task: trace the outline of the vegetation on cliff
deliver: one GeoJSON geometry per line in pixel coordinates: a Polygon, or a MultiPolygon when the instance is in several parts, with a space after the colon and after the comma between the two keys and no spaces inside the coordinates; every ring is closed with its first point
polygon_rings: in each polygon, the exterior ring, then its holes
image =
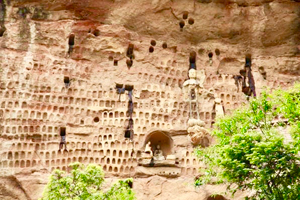
{"type": "Polygon", "coordinates": [[[103,191],[102,188],[104,181],[104,173],[102,169],[99,165],[91,164],[87,165],[86,167],[82,164],[77,162],[77,163],[70,164],[71,170],[70,174],[66,174],[66,172],[59,170],[54,170],[50,178],[50,180],[45,189],[41,200],[105,200],[118,200],[122,199],[131,200],[135,199],[135,195],[131,188],[132,184],[132,179],[120,180],[115,184],[107,191],[103,191]]]}
{"type": "Polygon", "coordinates": [[[300,83],[287,91],[277,90],[271,93],[265,92],[259,98],[251,100],[247,106],[241,109],[237,110],[231,115],[217,120],[216,127],[212,133],[216,139],[216,144],[206,149],[200,148],[196,149],[196,152],[199,157],[207,166],[203,174],[194,184],[201,185],[209,183],[227,183],[229,191],[233,194],[238,190],[245,190],[250,191],[248,199],[259,199],[282,200],[300,199],[300,160],[299,156],[300,144],[300,83]]]}

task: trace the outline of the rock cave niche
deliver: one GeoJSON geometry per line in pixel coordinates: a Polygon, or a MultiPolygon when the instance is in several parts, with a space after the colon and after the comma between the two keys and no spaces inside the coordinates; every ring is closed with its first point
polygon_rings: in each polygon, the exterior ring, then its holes
{"type": "Polygon", "coordinates": [[[161,131],[156,131],[149,133],[145,140],[143,147],[144,149],[149,142],[151,143],[151,149],[153,153],[156,149],[158,144],[159,146],[160,144],[160,149],[162,150],[163,154],[164,157],[167,158],[167,156],[172,154],[173,144],[173,140],[167,132],[161,131]]]}
{"type": "Polygon", "coordinates": [[[173,140],[169,133],[165,131],[157,130],[149,133],[146,137],[144,143],[142,147],[142,152],[138,163],[139,165],[136,170],[137,175],[149,176],[153,175],[157,175],[171,177],[178,177],[181,173],[181,169],[178,165],[178,160],[173,153],[173,140]]]}

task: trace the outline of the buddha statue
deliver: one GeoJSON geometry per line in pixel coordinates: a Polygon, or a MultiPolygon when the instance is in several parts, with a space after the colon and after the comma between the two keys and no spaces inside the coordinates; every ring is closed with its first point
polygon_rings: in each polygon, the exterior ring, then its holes
{"type": "Polygon", "coordinates": [[[158,145],[157,144],[156,149],[154,152],[153,159],[157,161],[165,160],[165,157],[163,156],[163,152],[160,148],[160,145],[158,145]]]}

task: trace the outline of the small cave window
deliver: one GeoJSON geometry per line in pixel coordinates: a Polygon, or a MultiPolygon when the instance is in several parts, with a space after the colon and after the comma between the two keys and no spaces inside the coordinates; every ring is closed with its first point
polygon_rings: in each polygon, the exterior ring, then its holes
{"type": "Polygon", "coordinates": [[[66,136],[66,127],[60,127],[60,136],[66,136]]]}
{"type": "Polygon", "coordinates": [[[134,123],[132,118],[130,118],[128,122],[128,125],[125,131],[124,137],[128,139],[131,139],[132,141],[134,133],[133,128],[134,123]]]}
{"type": "Polygon", "coordinates": [[[134,46],[131,42],[128,46],[126,54],[128,58],[129,57],[131,59],[133,59],[133,56],[134,46]]]}
{"type": "Polygon", "coordinates": [[[179,23],[180,28],[183,29],[184,25],[185,27],[185,23],[182,19],[179,23]]]}
{"type": "Polygon", "coordinates": [[[152,53],[154,52],[154,50],[153,46],[150,46],[149,48],[149,52],[152,53]]]}
{"type": "Polygon", "coordinates": [[[75,42],[75,35],[73,34],[72,33],[69,37],[69,44],[70,46],[74,46],[75,42]]]}
{"type": "Polygon", "coordinates": [[[185,19],[189,18],[188,17],[188,13],[189,12],[185,11],[184,10],[182,18],[185,19]]]}
{"type": "Polygon", "coordinates": [[[194,24],[194,19],[193,18],[189,18],[188,21],[189,24],[192,25],[194,24]]]}
{"type": "Polygon", "coordinates": [[[68,54],[71,54],[73,51],[73,47],[75,43],[75,35],[73,34],[72,33],[69,37],[68,45],[69,44],[68,54]]]}
{"type": "Polygon", "coordinates": [[[114,66],[118,66],[118,60],[114,60],[114,66]]]}
{"type": "Polygon", "coordinates": [[[99,121],[99,117],[95,117],[94,120],[95,123],[98,123],[99,121]]]}
{"type": "Polygon", "coordinates": [[[196,69],[196,52],[194,51],[193,50],[190,54],[189,60],[190,64],[190,69],[196,69]]]}
{"type": "Polygon", "coordinates": [[[123,84],[116,84],[117,93],[119,94],[123,94],[125,92],[125,88],[123,88],[123,84]]]}
{"type": "Polygon", "coordinates": [[[66,127],[60,127],[60,134],[61,140],[59,145],[59,149],[60,151],[63,147],[64,145],[65,147],[65,151],[67,151],[66,135],[66,127]]]}
{"type": "Polygon", "coordinates": [[[215,49],[215,53],[218,57],[220,54],[220,50],[219,49],[215,49]]]}
{"type": "Polygon", "coordinates": [[[109,61],[113,61],[114,60],[113,56],[109,56],[108,59],[109,61]]]}
{"type": "Polygon", "coordinates": [[[162,48],[165,49],[168,47],[166,42],[165,41],[162,45],[162,48]]]}
{"type": "Polygon", "coordinates": [[[100,30],[96,29],[93,31],[93,35],[97,37],[98,36],[100,35],[100,30]]]}
{"type": "Polygon", "coordinates": [[[64,83],[66,87],[69,87],[70,85],[70,78],[68,76],[64,76],[64,83]]]}
{"type": "Polygon", "coordinates": [[[210,51],[208,55],[210,59],[213,57],[213,53],[211,52],[210,51]]]}
{"type": "Polygon", "coordinates": [[[133,63],[133,60],[131,59],[127,59],[126,62],[128,68],[132,67],[133,63]]]}
{"type": "Polygon", "coordinates": [[[247,66],[251,66],[252,58],[251,54],[246,54],[245,61],[245,65],[247,66]]]}
{"type": "Polygon", "coordinates": [[[153,46],[156,46],[156,41],[155,40],[151,40],[150,44],[153,46]]]}

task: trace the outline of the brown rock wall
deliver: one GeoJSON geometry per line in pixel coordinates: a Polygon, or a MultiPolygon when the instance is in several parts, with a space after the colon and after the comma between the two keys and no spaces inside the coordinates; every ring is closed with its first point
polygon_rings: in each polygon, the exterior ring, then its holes
{"type": "MultiPolygon", "coordinates": [[[[193,147],[188,139],[186,130],[189,111],[189,106],[183,97],[182,84],[187,78],[190,51],[195,51],[197,69],[204,69],[206,74],[204,89],[213,89],[217,97],[222,98],[227,114],[247,101],[245,95],[236,86],[232,75],[238,75],[245,63],[245,54],[252,53],[252,69],[258,93],[266,86],[270,88],[282,87],[287,88],[299,79],[299,19],[300,7],[299,2],[286,0],[278,1],[227,1],[149,0],[61,1],[37,0],[20,1],[5,1],[5,15],[0,16],[0,25],[6,28],[0,39],[0,175],[5,178],[15,175],[31,199],[37,199],[46,183],[46,178],[53,169],[57,168],[66,170],[69,163],[77,161],[85,163],[97,163],[103,166],[107,176],[112,180],[118,177],[134,177],[138,199],[205,199],[214,191],[219,192],[218,186],[208,186],[204,188],[196,189],[191,186],[194,177],[199,174],[198,169],[201,165],[193,155],[193,147]],[[175,166],[164,168],[150,168],[138,166],[138,162],[145,144],[146,137],[153,132],[159,132],[167,134],[173,142],[172,152],[177,158],[175,166]],[[134,110],[133,114],[134,132],[133,141],[123,138],[128,122],[128,97],[127,92],[119,97],[115,89],[116,83],[134,86],[133,94],[134,110]],[[68,152],[58,151],[60,140],[60,127],[66,127],[68,152]],[[129,44],[133,44],[132,67],[128,69],[127,64],[130,60],[127,51],[129,44]],[[259,72],[262,66],[266,74],[266,78],[259,72]],[[181,32],[179,24],[181,20],[185,23],[181,32]],[[69,46],[71,38],[74,34],[74,45],[69,46]],[[188,18],[183,20],[183,14],[188,11],[188,18]],[[207,55],[213,53],[211,64],[207,55]],[[153,39],[156,43],[149,52],[153,39]],[[186,181],[186,185],[177,184],[183,180],[186,181]],[[66,76],[71,83],[65,84],[66,76]]],[[[209,129],[214,121],[213,98],[208,96],[200,100],[200,117],[205,123],[209,129]]],[[[22,198],[23,192],[10,192],[16,181],[9,181],[10,189],[1,189],[3,198],[22,198]]]]}

